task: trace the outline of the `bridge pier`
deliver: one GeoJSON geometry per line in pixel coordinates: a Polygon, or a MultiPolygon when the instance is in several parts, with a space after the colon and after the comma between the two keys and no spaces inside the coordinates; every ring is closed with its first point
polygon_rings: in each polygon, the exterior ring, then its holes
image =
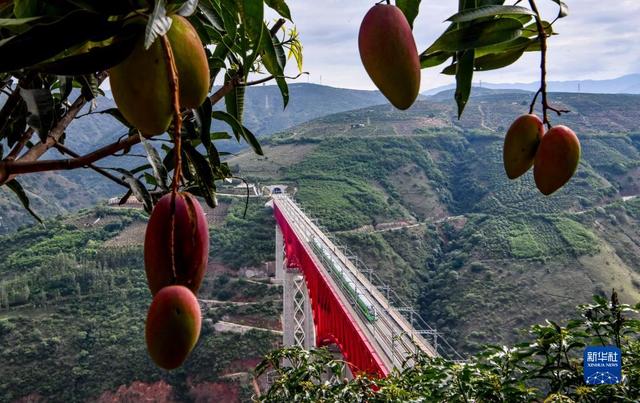
{"type": "Polygon", "coordinates": [[[279,226],[277,224],[275,227],[275,281],[280,284],[284,278],[284,258],[285,254],[284,247],[284,241],[283,234],[279,226]]]}
{"type": "Polygon", "coordinates": [[[283,343],[285,347],[296,346],[306,349],[310,349],[316,347],[315,331],[312,311],[307,289],[304,278],[298,269],[284,269],[283,290],[283,343]]]}

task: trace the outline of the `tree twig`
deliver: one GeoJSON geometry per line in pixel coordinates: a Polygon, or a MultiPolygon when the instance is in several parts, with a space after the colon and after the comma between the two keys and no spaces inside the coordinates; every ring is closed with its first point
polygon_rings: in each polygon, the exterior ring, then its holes
{"type": "Polygon", "coordinates": [[[26,144],[30,140],[34,133],[34,128],[29,128],[22,136],[19,141],[15,144],[13,148],[7,156],[5,160],[11,161],[15,160],[26,144]]]}
{"type": "MultiPolygon", "coordinates": [[[[107,171],[92,164],[88,164],[87,167],[93,170],[101,175],[122,186],[126,188],[130,189],[130,186],[125,182],[119,178],[107,172],[107,171]]],[[[58,142],[54,147],[62,153],[70,156],[76,158],[81,158],[81,156],[58,142]]]]}
{"type": "Polygon", "coordinates": [[[165,59],[171,93],[173,110],[174,148],[174,174],[172,183],[171,202],[170,229],[170,253],[172,264],[173,283],[178,283],[177,273],[176,234],[176,199],[181,178],[182,160],[182,140],[181,136],[182,120],[182,116],[180,112],[179,81],[174,55],[167,35],[161,37],[161,42],[165,59]]]}
{"type": "Polygon", "coordinates": [[[535,102],[539,93],[542,95],[543,123],[550,129],[552,126],[548,116],[548,111],[550,110],[554,112],[559,116],[563,113],[568,113],[568,110],[558,109],[551,107],[548,102],[547,89],[547,82],[546,78],[547,74],[546,66],[547,56],[547,33],[546,33],[542,22],[542,18],[536,3],[535,0],[528,0],[531,8],[535,15],[536,24],[538,32],[538,40],[540,41],[541,51],[541,61],[540,65],[541,73],[541,86],[532,103],[530,108],[530,112],[533,112],[535,102]]]}

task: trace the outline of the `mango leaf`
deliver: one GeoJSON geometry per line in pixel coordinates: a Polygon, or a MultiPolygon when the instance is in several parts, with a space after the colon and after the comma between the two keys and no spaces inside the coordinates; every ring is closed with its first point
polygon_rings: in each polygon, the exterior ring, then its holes
{"type": "Polygon", "coordinates": [[[210,135],[210,137],[212,141],[221,140],[227,140],[232,138],[228,133],[224,132],[212,132],[210,135]]]}
{"type": "Polygon", "coordinates": [[[14,0],[14,15],[18,18],[27,18],[37,14],[38,10],[39,0],[14,0]]]}
{"type": "Polygon", "coordinates": [[[0,27],[9,29],[13,31],[22,29],[27,28],[34,22],[41,20],[44,17],[36,16],[37,17],[19,18],[0,18],[0,27]]]}
{"type": "Polygon", "coordinates": [[[42,224],[43,222],[41,218],[31,209],[30,205],[30,201],[23,188],[17,180],[14,179],[6,183],[6,185],[10,190],[14,192],[19,199],[23,206],[35,220],[42,224]]]}
{"type": "Polygon", "coordinates": [[[495,20],[485,21],[468,25],[446,32],[433,43],[425,53],[432,53],[438,51],[459,51],[492,45],[512,40],[518,37],[522,34],[523,25],[520,21],[509,18],[500,18],[495,20]]]}
{"type": "Polygon", "coordinates": [[[203,156],[189,143],[184,143],[184,150],[189,161],[194,168],[197,174],[197,179],[202,195],[209,206],[213,208],[217,204],[216,195],[215,177],[211,168],[209,161],[203,156]]]}
{"type": "Polygon", "coordinates": [[[535,39],[532,39],[521,36],[511,41],[505,42],[498,44],[485,47],[475,49],[475,54],[476,60],[481,57],[486,55],[499,53],[511,51],[515,49],[526,48],[532,44],[539,42],[535,39]]]}
{"type": "Polygon", "coordinates": [[[102,94],[99,88],[99,82],[94,74],[89,74],[77,77],[77,81],[79,82],[81,89],[81,93],[87,101],[90,101],[102,94]]]}
{"type": "Polygon", "coordinates": [[[276,84],[278,85],[281,95],[283,99],[283,108],[286,108],[288,104],[289,100],[289,92],[288,85],[285,78],[281,76],[277,76],[279,77],[276,77],[276,84]]]}
{"type": "Polygon", "coordinates": [[[207,20],[211,26],[220,32],[224,32],[225,30],[224,26],[224,22],[217,10],[205,2],[200,2],[198,7],[207,20]]]}
{"type": "Polygon", "coordinates": [[[54,100],[50,90],[45,88],[33,89],[27,89],[21,88],[19,93],[25,102],[26,104],[29,115],[27,117],[27,124],[36,130],[40,136],[41,139],[44,139],[51,128],[54,120],[54,100]]]}
{"type": "Polygon", "coordinates": [[[162,162],[162,160],[156,149],[154,147],[148,140],[144,139],[142,141],[144,147],[147,154],[147,159],[152,168],[156,184],[163,190],[168,191],[168,187],[167,182],[168,174],[166,169],[162,162]]]}
{"type": "Polygon", "coordinates": [[[70,56],[53,61],[43,63],[36,66],[35,70],[50,74],[74,76],[81,75],[85,75],[106,70],[118,64],[131,54],[136,42],[140,29],[139,25],[131,24],[124,27],[121,32],[113,41],[109,46],[91,48],[88,52],[70,56]]]}
{"type": "Polygon", "coordinates": [[[29,67],[46,61],[74,46],[79,45],[89,40],[97,42],[104,41],[114,36],[122,30],[122,21],[109,21],[107,17],[84,11],[75,11],[53,22],[36,24],[26,31],[16,35],[0,40],[0,72],[7,72],[29,67]]]}
{"type": "Polygon", "coordinates": [[[119,168],[110,168],[122,174],[122,179],[129,185],[131,190],[138,200],[142,201],[145,209],[150,214],[153,208],[153,203],[152,198],[148,190],[142,182],[138,179],[130,172],[125,169],[119,168]]]}
{"type": "Polygon", "coordinates": [[[263,23],[263,30],[261,52],[262,61],[267,71],[275,77],[283,99],[284,107],[285,109],[289,100],[289,94],[288,85],[284,76],[284,67],[286,63],[286,56],[281,44],[271,34],[268,28],[263,23]]]}
{"type": "Polygon", "coordinates": [[[246,88],[243,86],[235,86],[230,92],[225,95],[225,106],[228,113],[232,116],[239,122],[243,122],[244,108],[244,97],[246,88]]]}
{"type": "Polygon", "coordinates": [[[458,64],[456,74],[456,85],[455,98],[458,108],[458,119],[460,119],[468,101],[470,95],[472,84],[475,52],[472,48],[459,54],[458,59],[458,64]]]}
{"type": "Polygon", "coordinates": [[[454,23],[459,23],[472,21],[476,19],[504,15],[534,15],[534,12],[529,8],[517,6],[511,6],[494,5],[490,6],[487,6],[464,10],[448,18],[447,21],[450,21],[454,23]]]}
{"type": "Polygon", "coordinates": [[[288,6],[284,0],[265,0],[265,3],[279,14],[290,21],[292,21],[290,11],[288,6]]]}
{"type": "Polygon", "coordinates": [[[402,11],[410,25],[413,29],[413,24],[419,12],[420,0],[396,0],[396,6],[402,11]]]}
{"type": "Polygon", "coordinates": [[[566,17],[569,13],[569,9],[567,4],[563,1],[559,0],[551,0],[553,1],[557,4],[558,4],[560,9],[559,10],[558,18],[562,18],[566,17]]]}
{"type": "Polygon", "coordinates": [[[197,8],[198,4],[198,0],[188,0],[175,12],[179,15],[186,17],[190,16],[194,13],[197,8]]]}
{"type": "Polygon", "coordinates": [[[229,125],[232,129],[237,138],[241,137],[251,146],[255,153],[259,155],[264,155],[260,145],[255,136],[252,132],[241,124],[231,115],[225,112],[221,111],[214,111],[211,116],[215,119],[223,121],[229,125]]]}
{"type": "MultiPolygon", "coordinates": [[[[533,23],[528,25],[524,27],[523,32],[523,36],[528,38],[537,37],[538,35],[538,30],[537,23],[535,22],[533,23]]],[[[543,28],[544,30],[547,35],[551,35],[554,33],[553,28],[553,26],[547,21],[542,21],[543,28]]]]}
{"type": "Polygon", "coordinates": [[[262,29],[264,14],[264,5],[263,0],[238,0],[238,4],[242,22],[242,26],[248,35],[250,42],[250,47],[243,49],[244,53],[244,64],[247,68],[245,71],[245,77],[248,76],[249,69],[253,64],[259,53],[259,50],[262,43],[261,40],[263,31],[262,29]]]}
{"type": "MultiPolygon", "coordinates": [[[[497,53],[484,55],[475,59],[474,66],[474,71],[485,71],[503,68],[512,64],[519,60],[526,50],[526,46],[497,53]]],[[[454,63],[443,70],[441,74],[452,75],[456,74],[458,63],[454,63]]]]}
{"type": "Polygon", "coordinates": [[[433,67],[439,65],[443,63],[455,54],[451,52],[438,51],[428,54],[426,52],[421,54],[420,57],[421,68],[426,68],[433,67]]]}
{"type": "Polygon", "coordinates": [[[172,26],[172,20],[167,16],[166,5],[166,0],[157,0],[153,11],[146,26],[144,44],[145,49],[149,49],[153,43],[157,38],[166,34],[172,26]]]}
{"type": "Polygon", "coordinates": [[[506,0],[479,0],[477,6],[479,7],[493,5],[503,5],[505,1],[506,0]]]}

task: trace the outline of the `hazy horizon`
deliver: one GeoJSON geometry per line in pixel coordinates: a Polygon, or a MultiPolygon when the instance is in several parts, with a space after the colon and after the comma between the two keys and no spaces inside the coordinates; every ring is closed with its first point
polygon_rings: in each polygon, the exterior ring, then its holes
{"type": "MultiPolygon", "coordinates": [[[[598,0],[584,0],[580,2],[567,1],[570,11],[569,17],[556,21],[554,26],[559,35],[551,38],[549,44],[548,81],[561,81],[595,79],[600,80],[611,79],[634,73],[640,63],[640,27],[631,16],[640,14],[640,2],[632,0],[620,0],[612,7],[598,0]],[[594,37],[594,29],[600,34],[594,37]]],[[[363,68],[358,53],[357,36],[361,20],[373,2],[361,0],[354,0],[347,3],[336,0],[299,0],[289,4],[294,21],[304,47],[304,70],[311,74],[308,78],[301,77],[298,82],[309,82],[342,88],[361,89],[375,89],[363,68]]],[[[441,2],[423,2],[415,26],[415,35],[419,53],[423,51],[448,27],[443,21],[457,11],[457,1],[441,2]]],[[[539,52],[526,54],[515,64],[504,69],[479,73],[474,78],[474,83],[479,81],[497,83],[533,82],[539,79],[539,52]]],[[[423,70],[421,92],[455,82],[454,77],[439,74],[444,66],[423,70]]],[[[552,1],[545,1],[539,5],[545,19],[552,21],[557,14],[557,5],[552,1]]],[[[268,15],[275,18],[274,13],[268,15]]]]}

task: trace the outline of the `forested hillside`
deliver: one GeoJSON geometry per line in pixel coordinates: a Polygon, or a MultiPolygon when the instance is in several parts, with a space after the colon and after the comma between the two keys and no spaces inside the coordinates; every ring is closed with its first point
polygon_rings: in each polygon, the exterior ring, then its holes
{"type": "MultiPolygon", "coordinates": [[[[243,219],[244,203],[223,200],[219,208],[223,215],[208,211],[212,234],[212,254],[207,277],[199,294],[203,315],[202,334],[193,354],[182,368],[171,372],[158,369],[148,356],[144,339],[145,318],[150,300],[142,259],[142,243],[147,216],[137,209],[100,207],[47,221],[45,226],[26,226],[14,233],[0,238],[3,246],[0,258],[0,401],[12,401],[22,398],[28,401],[138,401],[152,396],[160,401],[195,400],[215,396],[222,401],[247,401],[255,391],[249,373],[265,354],[279,345],[280,288],[264,281],[239,278],[237,268],[266,260],[266,255],[252,252],[233,257],[237,265],[221,265],[222,255],[227,250],[241,250],[237,232],[249,227],[269,235],[273,234],[273,220],[260,203],[251,203],[248,215],[243,219]],[[219,321],[247,326],[242,333],[221,325],[219,321]]],[[[255,240],[256,249],[273,251],[273,237],[267,236],[263,243],[255,240]]],[[[258,272],[263,265],[256,264],[258,272]]]]}
{"type": "Polygon", "coordinates": [[[490,94],[473,98],[462,121],[457,121],[451,102],[423,101],[404,114],[383,106],[328,116],[271,137],[263,159],[247,154],[231,159],[231,164],[244,176],[256,181],[285,182],[298,188],[297,196],[303,206],[398,290],[413,300],[423,314],[460,348],[471,352],[481,343],[513,341],[519,329],[547,318],[562,319],[576,304],[588,301],[593,294],[616,288],[625,302],[637,302],[640,298],[639,234],[640,194],[640,125],[634,115],[640,107],[640,96],[620,95],[554,94],[553,99],[571,112],[562,118],[581,138],[584,156],[576,176],[566,188],[547,198],[537,192],[530,173],[517,181],[508,181],[502,167],[502,139],[511,120],[527,108],[528,94],[490,94]]]}
{"type": "MultiPolygon", "coordinates": [[[[311,84],[300,83],[291,85],[290,92],[291,103],[287,110],[283,108],[281,96],[276,86],[251,87],[247,89],[244,119],[246,124],[259,138],[318,117],[334,113],[372,105],[383,104],[387,102],[379,92],[343,89],[311,84]]],[[[43,217],[72,212],[111,197],[122,196],[123,192],[121,187],[89,169],[48,173],[42,175],[24,175],[23,185],[35,211],[43,217]]],[[[86,107],[68,130],[66,143],[69,148],[81,154],[114,141],[127,133],[127,128],[107,112],[116,107],[107,90],[107,97],[97,98],[95,107],[86,107]]],[[[23,222],[33,222],[32,218],[25,212],[15,195],[5,189],[0,189],[0,235],[14,230],[23,222]]],[[[146,162],[145,150],[140,146],[134,146],[128,156],[106,158],[102,165],[106,167],[118,166],[134,167],[146,162]]],[[[217,147],[223,151],[238,151],[245,148],[247,144],[234,141],[219,141],[217,147]]],[[[51,151],[45,156],[52,159],[65,157],[56,151],[51,151]]],[[[222,131],[224,127],[215,127],[211,130],[222,131]]],[[[0,105],[4,102],[0,97],[0,105]]]]}

